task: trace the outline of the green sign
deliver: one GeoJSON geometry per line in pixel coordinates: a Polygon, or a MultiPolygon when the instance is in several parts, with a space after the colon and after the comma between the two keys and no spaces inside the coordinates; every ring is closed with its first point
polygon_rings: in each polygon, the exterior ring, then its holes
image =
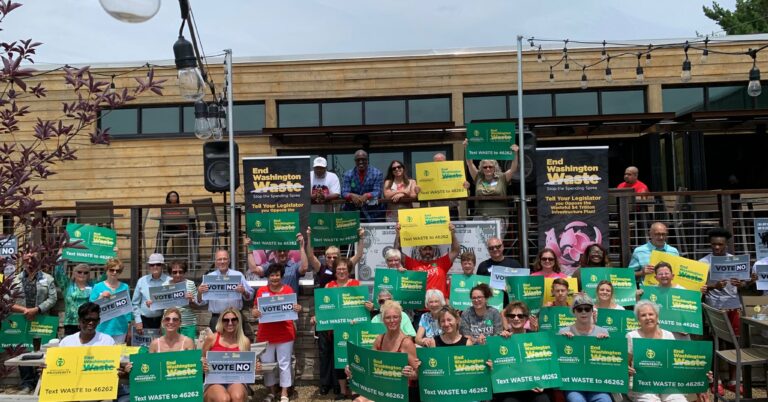
{"type": "Polygon", "coordinates": [[[363,306],[368,299],[368,286],[354,286],[352,287],[344,287],[316,289],[314,293],[316,320],[316,329],[319,331],[336,329],[336,325],[343,324],[347,324],[352,321],[359,323],[370,321],[370,312],[363,306]]]}
{"type": "Polygon", "coordinates": [[[560,369],[557,360],[557,354],[553,337],[557,335],[543,332],[514,335],[508,338],[497,336],[487,338],[487,347],[489,351],[489,357],[493,364],[493,369],[491,372],[493,393],[529,390],[535,388],[552,388],[561,386],[560,369]]]}
{"type": "Polygon", "coordinates": [[[252,242],[250,247],[254,249],[279,249],[295,250],[300,248],[295,238],[300,231],[299,216],[299,212],[257,213],[249,213],[246,214],[246,231],[248,236],[252,242]]]}
{"type": "Polygon", "coordinates": [[[665,394],[678,393],[683,394],[705,392],[709,386],[706,374],[711,368],[712,354],[712,341],[706,341],[670,340],[633,338],[633,366],[636,372],[633,378],[633,392],[665,394]]]}
{"type": "Polygon", "coordinates": [[[352,390],[367,398],[380,402],[408,401],[408,379],[402,375],[402,370],[408,363],[408,357],[406,353],[387,352],[371,350],[352,344],[348,344],[348,355],[349,369],[352,375],[349,380],[349,384],[352,390]]]}
{"type": "Polygon", "coordinates": [[[652,301],[660,306],[659,320],[659,326],[664,329],[674,332],[678,332],[701,335],[703,334],[701,298],[701,292],[691,290],[670,288],[661,288],[654,286],[644,286],[642,298],[652,301]]]}
{"type": "Polygon", "coordinates": [[[10,314],[6,320],[1,323],[1,328],[0,333],[2,336],[0,340],[0,348],[14,347],[20,345],[30,350],[32,349],[32,339],[36,337],[41,337],[41,345],[48,343],[52,338],[57,338],[59,321],[57,317],[38,314],[33,321],[29,322],[23,314],[10,314]]]}
{"type": "Polygon", "coordinates": [[[600,308],[598,309],[596,325],[604,328],[608,331],[610,336],[620,337],[621,339],[625,339],[626,333],[638,329],[639,326],[633,312],[629,310],[624,310],[600,308]]]}
{"type": "Polygon", "coordinates": [[[421,400],[426,402],[435,401],[442,402],[442,398],[450,397],[452,402],[463,402],[492,399],[492,388],[489,368],[486,363],[489,358],[488,348],[481,346],[459,346],[457,347],[417,348],[417,354],[421,363],[419,367],[419,385],[421,400]]]}
{"type": "Polygon", "coordinates": [[[605,280],[610,281],[613,286],[614,296],[615,302],[621,306],[631,306],[635,304],[636,300],[636,280],[634,276],[634,271],[627,268],[581,268],[580,271],[582,287],[583,291],[589,295],[593,300],[597,300],[596,289],[599,282],[605,280]]]}
{"type": "Polygon", "coordinates": [[[467,123],[466,128],[467,141],[466,156],[468,160],[484,159],[503,160],[514,160],[514,154],[511,149],[511,145],[515,143],[515,138],[516,128],[515,123],[509,122],[493,122],[491,123],[467,123]]]}
{"type": "Polygon", "coordinates": [[[76,223],[70,223],[65,227],[71,242],[82,240],[77,246],[86,248],[64,248],[62,252],[62,258],[74,262],[103,265],[109,260],[116,258],[116,253],[114,249],[116,244],[116,232],[111,229],[103,227],[76,223]]]}
{"type": "Polygon", "coordinates": [[[361,322],[353,325],[347,324],[336,325],[333,332],[334,340],[334,365],[336,369],[344,369],[347,364],[347,342],[366,348],[371,349],[378,334],[383,334],[386,330],[384,324],[380,323],[361,322]]]}
{"type": "Polygon", "coordinates": [[[203,374],[200,351],[191,350],[185,351],[144,354],[136,354],[129,356],[133,366],[130,375],[130,396],[132,402],[141,402],[153,400],[170,400],[184,402],[194,402],[203,401],[203,374]]]}
{"type": "Polygon", "coordinates": [[[538,314],[541,307],[544,296],[544,276],[510,276],[506,278],[509,301],[522,301],[527,305],[532,314],[538,314]]]}
{"type": "MultiPolygon", "coordinates": [[[[392,294],[393,300],[398,301],[404,309],[423,309],[425,305],[425,298],[427,277],[427,273],[422,271],[410,271],[400,272],[396,269],[382,268],[377,268],[375,271],[373,294],[378,295],[380,291],[386,289],[392,294]]],[[[378,299],[374,298],[374,305],[378,308],[378,299]]]]}
{"type": "MultiPolygon", "coordinates": [[[[456,309],[463,310],[471,306],[470,292],[472,288],[481,283],[489,284],[490,276],[478,275],[451,274],[450,304],[456,309]]],[[[488,301],[488,305],[502,312],[503,308],[503,292],[497,289],[492,289],[493,295],[488,301]]]]}
{"type": "Polygon", "coordinates": [[[564,336],[556,336],[557,346],[562,383],[561,390],[621,393],[627,393],[629,384],[628,371],[628,345],[625,338],[611,338],[599,339],[595,337],[581,336],[575,336],[571,338],[564,336]]]}
{"type": "Polygon", "coordinates": [[[575,317],[572,313],[570,307],[560,306],[555,306],[551,307],[542,307],[539,316],[539,327],[540,331],[547,331],[558,332],[560,328],[569,326],[575,324],[575,317]]]}
{"type": "Polygon", "coordinates": [[[312,246],[321,246],[340,245],[353,243],[358,240],[358,229],[360,225],[359,211],[350,212],[310,213],[310,225],[312,232],[312,246]]]}

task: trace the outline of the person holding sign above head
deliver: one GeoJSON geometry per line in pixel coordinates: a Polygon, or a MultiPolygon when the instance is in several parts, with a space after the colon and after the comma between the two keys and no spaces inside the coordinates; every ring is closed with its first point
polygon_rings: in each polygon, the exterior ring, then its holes
{"type": "MultiPolygon", "coordinates": [[[[459,220],[459,202],[456,200],[436,200],[429,202],[429,207],[447,206],[449,209],[449,213],[451,220],[459,220]]],[[[433,155],[432,162],[443,162],[447,161],[447,156],[443,153],[437,153],[433,155]]],[[[463,185],[464,189],[469,189],[471,185],[468,181],[465,181],[463,185]]]]}
{"type": "MultiPolygon", "coordinates": [[[[459,254],[461,250],[455,232],[455,226],[449,223],[449,229],[451,233],[451,246],[447,255],[434,259],[436,249],[432,246],[420,246],[419,251],[420,259],[415,259],[408,256],[404,256],[404,267],[409,270],[422,271],[427,273],[427,290],[432,289],[436,289],[441,291],[443,295],[449,297],[449,292],[447,278],[447,274],[452,266],[454,260],[459,254]]],[[[399,223],[395,225],[396,233],[394,243],[394,248],[400,251],[400,231],[401,227],[399,223]]]]}
{"type": "MultiPolygon", "coordinates": [[[[639,329],[627,333],[628,347],[629,372],[630,376],[634,376],[635,372],[632,364],[633,360],[633,345],[632,340],[638,338],[675,340],[675,338],[672,333],[659,327],[659,306],[648,300],[639,300],[635,306],[634,310],[635,316],[638,322],[639,329]]],[[[636,392],[630,391],[629,395],[632,400],[638,402],[649,402],[653,401],[672,402],[686,402],[687,398],[682,394],[641,394],[636,392]]],[[[698,400],[708,400],[705,394],[698,394],[698,400]]],[[[712,373],[711,371],[706,374],[712,382],[712,373]]]]}
{"type": "Polygon", "coordinates": [[[152,302],[150,298],[149,288],[162,286],[171,278],[163,272],[165,263],[163,255],[158,253],[152,253],[147,262],[149,274],[142,276],[137,282],[133,293],[132,302],[134,310],[134,315],[135,329],[139,334],[143,334],[143,328],[154,329],[159,329],[162,317],[162,310],[152,310],[151,307],[152,302]]]}
{"type": "Polygon", "coordinates": [[[607,280],[603,280],[598,283],[596,288],[597,302],[596,306],[599,310],[600,308],[606,309],[625,310],[625,308],[619,305],[615,302],[614,293],[614,289],[613,284],[607,280]]]}
{"type": "MultiPolygon", "coordinates": [[[[585,294],[577,294],[574,298],[572,307],[572,311],[576,319],[575,323],[570,326],[561,328],[558,333],[569,338],[576,336],[590,336],[600,339],[609,337],[608,331],[604,328],[594,325],[593,315],[594,303],[590,297],[585,294]]],[[[572,391],[564,391],[567,402],[612,402],[611,396],[607,393],[603,392],[572,391]]]]}
{"type": "MultiPolygon", "coordinates": [[[[187,267],[187,262],[180,260],[170,261],[168,270],[171,278],[163,284],[166,285],[172,285],[178,283],[185,283],[186,289],[186,297],[190,304],[198,305],[198,290],[193,280],[186,279],[187,267]]],[[[180,333],[194,339],[197,337],[197,315],[189,305],[178,307],[181,317],[181,326],[179,330],[180,333]]]]}
{"type": "Polygon", "coordinates": [[[567,278],[566,274],[562,273],[557,257],[553,249],[547,248],[543,248],[538,254],[537,258],[531,270],[531,276],[543,276],[546,278],[567,278]]]}
{"type": "Polygon", "coordinates": [[[394,159],[390,164],[388,168],[384,183],[384,197],[387,201],[386,221],[391,222],[397,222],[398,218],[397,210],[405,208],[412,208],[412,202],[404,203],[399,202],[404,198],[416,198],[418,193],[418,187],[415,179],[409,178],[404,163],[394,159]]]}
{"type": "MultiPolygon", "coordinates": [[[[125,283],[120,281],[119,277],[123,270],[123,266],[121,261],[116,259],[110,259],[105,266],[107,276],[105,280],[94,285],[90,295],[90,301],[94,301],[98,299],[105,299],[117,293],[129,291],[129,286],[125,283]]],[[[129,313],[111,319],[106,322],[102,321],[97,328],[97,330],[113,337],[116,344],[120,344],[125,343],[126,334],[127,334],[130,322],[133,314],[129,313]]]]}
{"type": "MultiPolygon", "coordinates": [[[[215,254],[215,270],[207,275],[220,276],[239,276],[240,280],[240,284],[234,290],[242,296],[240,298],[227,300],[213,300],[207,301],[211,314],[211,318],[209,324],[209,328],[215,330],[222,312],[230,307],[234,307],[238,310],[242,309],[243,300],[251,300],[253,297],[253,290],[248,284],[243,275],[238,271],[230,268],[230,260],[228,250],[218,249],[215,254]]],[[[202,300],[203,295],[209,290],[209,286],[203,282],[198,288],[198,303],[201,305],[207,303],[202,300]]],[[[245,326],[248,324],[242,320],[241,325],[246,332],[245,326]]]]}
{"type": "MultiPolygon", "coordinates": [[[[281,395],[280,402],[288,402],[288,395],[289,389],[292,385],[291,360],[296,333],[296,329],[293,322],[289,320],[265,323],[258,323],[257,342],[268,342],[267,348],[261,358],[262,363],[271,363],[277,361],[279,373],[279,385],[281,389],[281,395]]],[[[261,317],[261,312],[258,306],[258,298],[292,294],[296,292],[288,285],[284,284],[283,279],[285,268],[283,264],[278,262],[270,265],[266,272],[268,284],[258,289],[256,295],[256,300],[252,312],[253,317],[257,319],[261,317]]],[[[265,386],[272,389],[269,395],[275,397],[277,381],[273,372],[264,373],[265,386]]],[[[301,310],[301,305],[295,303],[292,310],[298,314],[301,310]]]]}
{"type": "MultiPolygon", "coordinates": [[[[252,252],[248,254],[249,270],[262,277],[268,276],[267,273],[271,264],[278,263],[284,267],[284,274],[282,279],[283,283],[291,287],[295,292],[299,292],[299,279],[305,275],[308,269],[309,262],[305,248],[305,243],[303,235],[297,232],[296,240],[299,245],[300,262],[298,263],[289,259],[289,250],[285,249],[275,251],[276,257],[276,262],[265,264],[264,266],[256,265],[252,252]],[[255,266],[251,270],[252,260],[255,266]]],[[[245,242],[249,243],[250,239],[245,242]]]]}
{"type": "MultiPolygon", "coordinates": [[[[315,287],[325,287],[328,282],[334,280],[335,276],[333,269],[334,263],[339,257],[340,249],[336,246],[331,246],[327,247],[324,254],[325,258],[325,262],[321,263],[319,259],[315,256],[311,241],[311,237],[312,231],[310,227],[306,228],[306,252],[308,259],[308,264],[313,270],[315,274],[315,287]]],[[[354,255],[349,258],[350,270],[353,270],[362,257],[364,252],[364,245],[365,231],[362,227],[358,229],[358,235],[359,239],[357,243],[354,255]]]]}
{"type": "Polygon", "coordinates": [[[344,173],[342,177],[341,194],[342,198],[348,201],[343,205],[343,210],[348,211],[360,210],[360,222],[374,222],[381,221],[383,215],[378,200],[382,196],[383,182],[383,173],[378,169],[369,165],[369,160],[368,153],[361,149],[354,153],[355,168],[344,173]]]}
{"type": "Polygon", "coordinates": [[[492,290],[487,284],[481,283],[471,289],[470,296],[472,305],[464,311],[461,317],[460,333],[471,338],[474,344],[485,344],[487,337],[499,335],[503,332],[501,315],[497,309],[488,305],[488,301],[493,295],[492,290]]]}
{"type": "MultiPolygon", "coordinates": [[[[402,373],[409,381],[409,391],[408,400],[412,402],[418,402],[420,398],[417,377],[420,363],[417,357],[415,345],[410,337],[401,331],[402,309],[399,303],[391,300],[386,300],[381,307],[381,312],[386,329],[386,332],[377,336],[374,341],[372,349],[380,351],[406,353],[408,356],[408,364],[403,368],[402,373]]],[[[360,395],[354,402],[372,402],[372,401],[360,395]]],[[[351,378],[351,373],[348,365],[345,370],[348,378],[351,378]]]]}
{"type": "Polygon", "coordinates": [[[92,281],[89,279],[90,269],[89,265],[82,263],[77,265],[73,268],[71,278],[66,272],[66,261],[61,261],[55,266],[54,276],[57,286],[61,289],[64,300],[65,307],[63,324],[65,335],[70,335],[79,331],[78,322],[78,310],[80,306],[89,301],[90,295],[92,288],[92,281]]]}
{"type": "Polygon", "coordinates": [[[655,250],[679,256],[679,251],[675,248],[666,243],[668,232],[667,226],[660,222],[655,222],[650,227],[648,234],[650,240],[645,244],[638,247],[634,250],[628,267],[634,270],[637,283],[642,283],[646,274],[653,274],[654,270],[652,265],[650,265],[651,252],[655,250]]]}
{"type": "MultiPolygon", "coordinates": [[[[216,326],[216,331],[205,340],[202,350],[202,359],[204,372],[208,373],[207,351],[221,352],[250,351],[251,341],[244,335],[242,327],[239,323],[242,319],[238,308],[227,307],[219,316],[216,326]]],[[[211,402],[228,401],[233,402],[243,402],[247,400],[246,384],[210,384],[205,387],[204,394],[204,402],[211,402]]],[[[257,371],[261,365],[257,363],[257,371]]]]}
{"type": "Polygon", "coordinates": [[[551,292],[554,300],[546,303],[546,307],[557,306],[569,306],[568,300],[569,288],[569,282],[562,278],[555,278],[552,283],[552,287],[551,292]]]}
{"type": "Polygon", "coordinates": [[[493,236],[486,241],[487,248],[490,258],[480,263],[477,268],[477,275],[490,276],[490,268],[493,266],[500,266],[512,268],[522,268],[522,266],[518,260],[504,255],[504,246],[502,240],[497,237],[493,236]]]}
{"type": "MultiPolygon", "coordinates": [[[[503,171],[496,160],[480,160],[479,167],[475,167],[474,160],[467,159],[466,164],[475,187],[475,197],[494,197],[507,195],[507,188],[511,180],[513,175],[518,169],[518,154],[519,148],[517,144],[511,144],[510,149],[514,152],[514,157],[509,168],[505,171],[503,171]]],[[[500,219],[502,233],[506,233],[509,212],[506,200],[477,200],[474,215],[478,219],[482,220],[493,219],[500,219]]],[[[465,139],[463,143],[466,149],[468,141],[465,139]]]]}
{"type": "Polygon", "coordinates": [[[434,289],[426,290],[425,297],[425,306],[428,312],[421,315],[415,340],[416,344],[425,347],[435,347],[435,337],[440,335],[442,332],[439,322],[438,314],[447,305],[445,298],[439,290],[434,289]]]}

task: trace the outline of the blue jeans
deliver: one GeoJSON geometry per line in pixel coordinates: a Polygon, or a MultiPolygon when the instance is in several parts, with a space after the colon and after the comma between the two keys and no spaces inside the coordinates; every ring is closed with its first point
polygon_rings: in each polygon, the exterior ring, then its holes
{"type": "Polygon", "coordinates": [[[610,394],[603,392],[572,391],[564,391],[565,398],[569,402],[612,402],[610,394]]]}

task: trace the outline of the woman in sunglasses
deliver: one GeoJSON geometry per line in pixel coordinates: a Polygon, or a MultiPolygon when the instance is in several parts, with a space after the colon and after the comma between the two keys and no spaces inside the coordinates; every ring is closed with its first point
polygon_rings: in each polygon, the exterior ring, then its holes
{"type": "MultiPolygon", "coordinates": [[[[472,180],[475,185],[475,196],[480,197],[486,197],[507,196],[507,188],[514,174],[518,169],[518,154],[519,148],[517,144],[512,144],[510,148],[514,154],[514,158],[506,171],[503,171],[499,164],[496,160],[481,160],[478,167],[476,167],[473,160],[467,159],[466,164],[472,180]]],[[[475,201],[476,207],[474,213],[475,219],[499,219],[501,222],[501,229],[502,233],[506,232],[509,213],[508,210],[507,200],[501,199],[493,200],[479,200],[475,201]]],[[[463,145],[467,146],[468,142],[465,138],[463,145]]]]}
{"type": "Polygon", "coordinates": [[[539,253],[537,258],[532,268],[531,273],[532,276],[543,276],[546,278],[567,278],[566,274],[562,273],[554,250],[547,248],[543,248],[539,253]]]}
{"type": "Polygon", "coordinates": [[[193,339],[197,339],[197,315],[192,309],[191,305],[198,305],[197,299],[198,295],[197,285],[193,281],[186,278],[187,269],[187,262],[180,260],[172,260],[169,265],[168,272],[170,276],[169,280],[164,285],[172,285],[178,283],[185,283],[186,293],[186,297],[190,305],[178,307],[181,318],[179,333],[193,339]]]}
{"type": "Polygon", "coordinates": [[[65,335],[71,335],[77,333],[79,330],[78,310],[80,306],[89,301],[93,284],[90,278],[90,267],[86,264],[78,264],[73,269],[71,277],[66,274],[66,264],[62,262],[55,266],[54,275],[56,285],[61,289],[65,304],[65,310],[63,323],[65,335]]]}
{"type": "MultiPolygon", "coordinates": [[[[279,385],[281,389],[280,402],[289,402],[289,389],[292,385],[291,361],[296,333],[295,324],[290,320],[266,323],[258,322],[257,342],[268,342],[267,348],[261,358],[262,363],[278,362],[279,378],[279,385]]],[[[289,286],[282,283],[283,276],[285,271],[285,265],[275,262],[270,265],[266,272],[268,284],[258,289],[255,299],[255,303],[252,312],[253,317],[257,319],[262,315],[258,307],[258,298],[294,294],[294,290],[289,286]]],[[[264,376],[265,386],[271,390],[264,401],[270,402],[274,399],[277,392],[278,381],[275,377],[274,372],[266,372],[264,376]]],[[[301,305],[294,304],[292,309],[297,313],[301,313],[301,305]]]]}
{"type": "MultiPolygon", "coordinates": [[[[222,312],[216,325],[216,332],[208,337],[205,341],[202,350],[203,371],[207,373],[208,369],[207,354],[210,351],[221,352],[231,352],[246,351],[250,350],[251,342],[243,333],[242,326],[240,322],[242,318],[238,309],[230,307],[222,312]]],[[[204,402],[226,401],[237,402],[244,402],[247,398],[246,384],[210,384],[205,386],[204,395],[204,402]]],[[[257,363],[256,369],[259,370],[259,364],[257,363]]]]}
{"type": "MultiPolygon", "coordinates": [[[[593,320],[594,302],[587,294],[579,293],[574,296],[572,307],[572,311],[576,319],[575,323],[570,326],[561,328],[558,333],[572,339],[575,336],[588,336],[595,337],[599,339],[608,338],[609,334],[606,329],[595,325],[593,320]]],[[[573,391],[563,391],[567,401],[572,402],[588,401],[593,402],[612,402],[610,394],[603,392],[573,391]]]]}
{"type": "Polygon", "coordinates": [[[398,216],[397,212],[399,209],[412,207],[412,203],[400,203],[401,199],[406,198],[417,198],[417,187],[416,180],[408,177],[407,169],[401,161],[393,160],[388,168],[384,183],[384,198],[388,201],[387,206],[386,218],[388,222],[396,222],[398,216]]]}
{"type": "Polygon", "coordinates": [[[165,333],[163,336],[153,340],[149,347],[149,353],[190,350],[194,350],[194,343],[192,339],[180,333],[180,329],[182,320],[182,314],[179,308],[172,307],[165,310],[162,317],[162,327],[165,333]]]}
{"type": "MultiPolygon", "coordinates": [[[[129,286],[118,279],[123,270],[122,262],[117,259],[110,259],[106,265],[106,280],[105,280],[94,285],[89,297],[91,302],[99,299],[108,298],[112,295],[120,292],[129,290],[129,286]]],[[[114,318],[107,321],[102,320],[98,326],[97,331],[104,333],[113,337],[116,344],[120,344],[125,343],[126,336],[132,316],[131,312],[114,318]]]]}

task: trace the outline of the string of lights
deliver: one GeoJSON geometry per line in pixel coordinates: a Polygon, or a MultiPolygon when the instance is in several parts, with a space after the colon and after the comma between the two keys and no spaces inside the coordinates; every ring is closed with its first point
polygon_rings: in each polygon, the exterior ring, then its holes
{"type": "Polygon", "coordinates": [[[605,81],[609,83],[613,82],[613,76],[610,64],[611,60],[621,58],[636,57],[636,83],[643,83],[645,79],[645,69],[641,62],[644,57],[646,67],[651,65],[653,52],[658,50],[681,49],[684,57],[681,67],[680,77],[682,82],[689,82],[692,78],[692,63],[688,53],[692,50],[702,53],[699,60],[701,64],[707,63],[710,54],[715,54],[727,56],[747,56],[752,58],[752,67],[749,72],[749,83],[747,87],[747,92],[750,96],[755,97],[761,94],[760,70],[757,66],[757,56],[759,52],[768,48],[768,44],[742,51],[729,51],[710,48],[710,44],[719,44],[736,43],[731,40],[717,40],[705,35],[704,39],[683,42],[656,44],[651,43],[641,50],[635,50],[643,45],[629,43],[602,41],[598,42],[578,40],[539,38],[531,37],[527,39],[531,47],[536,49],[536,59],[538,63],[546,63],[546,58],[541,43],[563,43],[563,48],[560,57],[549,63],[549,83],[555,83],[555,68],[562,65],[564,75],[568,74],[572,65],[582,70],[580,85],[582,89],[588,88],[587,71],[605,63],[604,76],[605,81]],[[568,44],[575,44],[596,47],[600,47],[600,58],[594,61],[580,62],[569,51],[568,44]]]}

